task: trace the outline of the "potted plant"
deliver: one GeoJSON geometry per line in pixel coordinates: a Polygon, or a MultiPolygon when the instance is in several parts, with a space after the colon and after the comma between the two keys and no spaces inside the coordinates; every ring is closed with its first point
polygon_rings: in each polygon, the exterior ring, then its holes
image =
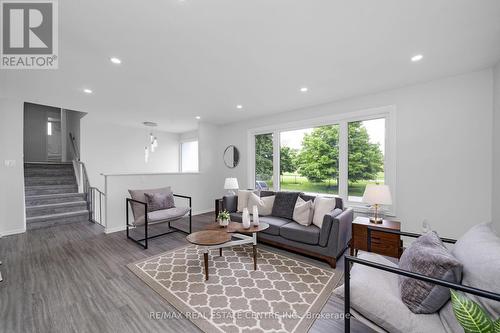
{"type": "Polygon", "coordinates": [[[464,295],[453,290],[451,290],[451,295],[452,305],[455,316],[460,324],[464,329],[465,332],[483,333],[500,333],[500,318],[494,320],[476,303],[464,295]]]}
{"type": "Polygon", "coordinates": [[[218,221],[220,226],[223,227],[227,227],[229,223],[230,219],[230,215],[228,211],[226,210],[222,210],[224,211],[219,212],[218,217],[218,221]]]}

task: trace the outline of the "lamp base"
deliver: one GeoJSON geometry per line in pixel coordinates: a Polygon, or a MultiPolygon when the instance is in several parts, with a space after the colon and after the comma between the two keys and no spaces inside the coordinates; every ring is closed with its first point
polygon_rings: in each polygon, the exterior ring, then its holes
{"type": "Polygon", "coordinates": [[[381,224],[383,223],[383,219],[379,217],[378,218],[374,217],[370,217],[369,220],[372,223],[377,224],[381,224]]]}
{"type": "Polygon", "coordinates": [[[236,194],[237,193],[233,190],[228,190],[227,193],[228,196],[235,196],[236,194]]]}

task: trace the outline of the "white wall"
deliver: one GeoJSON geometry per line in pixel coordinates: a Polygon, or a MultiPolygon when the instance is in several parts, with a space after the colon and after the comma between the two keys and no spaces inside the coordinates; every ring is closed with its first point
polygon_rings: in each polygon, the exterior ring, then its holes
{"type": "Polygon", "coordinates": [[[216,158],[215,154],[217,135],[217,128],[212,125],[204,123],[200,123],[198,132],[200,161],[200,169],[199,173],[192,173],[150,174],[144,173],[134,174],[106,175],[106,184],[105,188],[106,196],[106,219],[105,224],[107,233],[113,232],[125,229],[125,198],[129,197],[128,189],[140,189],[157,188],[167,186],[171,186],[172,190],[177,194],[192,196],[193,214],[196,214],[213,210],[218,185],[214,176],[216,173],[216,158]]]}
{"type": "Polygon", "coordinates": [[[492,211],[493,221],[497,228],[497,231],[500,231],[500,62],[494,67],[494,99],[493,144],[493,178],[492,211]]]}
{"type": "Polygon", "coordinates": [[[100,122],[98,115],[89,114],[81,119],[81,130],[80,134],[81,140],[81,159],[86,165],[90,180],[92,186],[104,189],[104,180],[100,173],[155,173],[177,172],[179,163],[179,135],[174,133],[154,131],[154,135],[158,137],[159,146],[154,153],[150,153],[148,163],[145,163],[144,154],[145,147],[149,140],[149,131],[145,128],[135,128],[100,122]]]}
{"type": "Polygon", "coordinates": [[[0,99],[0,204],[0,235],[5,235],[25,232],[24,184],[23,159],[23,103],[21,102],[4,99],[0,99]],[[6,161],[13,161],[14,165],[10,166],[6,166],[6,161]]]}
{"type": "Polygon", "coordinates": [[[237,177],[241,188],[254,187],[247,183],[247,130],[269,125],[361,110],[390,105],[396,105],[396,170],[397,216],[402,220],[403,230],[420,232],[422,220],[427,219],[442,236],[457,237],[467,230],[471,225],[491,220],[492,162],[492,70],[482,71],[366,96],[227,125],[221,128],[217,156],[221,156],[226,146],[233,143],[241,152],[241,163],[235,170],[225,167],[221,158],[218,159],[218,193],[222,194],[223,179],[230,176],[237,177]]]}

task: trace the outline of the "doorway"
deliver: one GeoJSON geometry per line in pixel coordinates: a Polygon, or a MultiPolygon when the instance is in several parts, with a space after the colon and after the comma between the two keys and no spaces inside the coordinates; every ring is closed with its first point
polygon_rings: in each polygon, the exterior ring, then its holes
{"type": "Polygon", "coordinates": [[[61,109],[54,107],[30,103],[24,103],[24,162],[53,162],[57,163],[62,161],[62,142],[61,109]]]}

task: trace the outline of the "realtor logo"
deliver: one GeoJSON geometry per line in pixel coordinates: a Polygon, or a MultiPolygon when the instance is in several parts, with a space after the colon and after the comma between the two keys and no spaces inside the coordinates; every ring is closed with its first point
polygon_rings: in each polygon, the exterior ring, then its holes
{"type": "Polygon", "coordinates": [[[1,34],[0,69],[58,69],[58,35],[57,12],[57,2],[48,0],[42,1],[14,1],[0,0],[1,34]]]}

